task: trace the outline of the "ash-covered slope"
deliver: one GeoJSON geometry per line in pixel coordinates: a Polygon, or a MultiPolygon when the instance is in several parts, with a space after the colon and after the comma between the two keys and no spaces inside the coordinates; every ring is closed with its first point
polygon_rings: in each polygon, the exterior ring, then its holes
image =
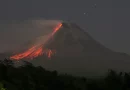
{"type": "Polygon", "coordinates": [[[77,25],[73,23],[67,23],[63,22],[62,25],[62,27],[55,33],[54,37],[47,42],[45,46],[48,48],[54,49],[56,50],[56,54],[49,61],[48,59],[43,57],[44,56],[39,57],[35,60],[32,61],[33,63],[37,65],[41,65],[46,68],[52,70],[58,70],[59,72],[68,73],[76,75],[95,75],[99,74],[100,75],[102,73],[107,72],[108,69],[113,69],[119,71],[130,71],[130,56],[126,55],[128,54],[118,53],[113,51],[105,47],[98,42],[93,39],[88,33],[83,30],[77,25]]]}
{"type": "Polygon", "coordinates": [[[109,49],[103,46],[94,40],[88,33],[83,30],[78,26],[76,24],[70,23],[62,23],[62,26],[54,36],[52,40],[50,41],[49,41],[48,45],[45,45],[49,48],[51,48],[56,49],[58,57],[59,56],[63,54],[64,54],[66,58],[68,54],[70,57],[72,56],[76,57],[74,56],[84,56],[85,53],[85,56],[89,54],[91,55],[89,56],[93,55],[96,56],[109,53],[111,53],[113,52],[109,49]],[[76,55],[77,54],[79,55],[76,55]]]}

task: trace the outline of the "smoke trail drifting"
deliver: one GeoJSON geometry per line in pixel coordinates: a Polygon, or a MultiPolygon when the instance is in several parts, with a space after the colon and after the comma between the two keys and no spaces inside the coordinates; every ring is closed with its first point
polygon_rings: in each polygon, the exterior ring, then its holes
{"type": "MultiPolygon", "coordinates": [[[[42,40],[43,42],[47,37],[47,36],[51,31],[52,33],[53,28],[59,23],[62,21],[60,20],[51,20],[37,19],[39,20],[34,19],[36,20],[31,20],[17,21],[10,23],[12,22],[8,23],[9,22],[5,23],[4,23],[0,25],[0,53],[7,52],[11,52],[16,50],[17,52],[17,48],[21,47],[21,45],[23,45],[28,42],[28,41],[33,40],[37,38],[38,39],[37,37],[39,37],[39,40],[38,41],[42,40]],[[40,38],[41,37],[43,38],[40,38]]],[[[23,47],[26,48],[26,46],[23,47]]]]}

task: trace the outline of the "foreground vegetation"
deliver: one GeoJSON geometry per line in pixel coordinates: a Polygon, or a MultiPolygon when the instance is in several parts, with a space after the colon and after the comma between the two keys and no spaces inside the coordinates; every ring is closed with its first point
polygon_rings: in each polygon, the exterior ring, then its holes
{"type": "Polygon", "coordinates": [[[13,62],[9,60],[5,59],[4,61],[0,60],[0,90],[130,90],[130,75],[129,73],[125,73],[119,72],[121,73],[116,73],[115,71],[109,70],[107,75],[103,78],[97,79],[92,79],[81,77],[76,77],[69,75],[66,74],[62,75],[58,74],[57,71],[48,71],[41,67],[35,67],[31,64],[29,62],[25,62],[24,60],[24,65],[16,68],[16,67],[13,66],[13,62]]]}

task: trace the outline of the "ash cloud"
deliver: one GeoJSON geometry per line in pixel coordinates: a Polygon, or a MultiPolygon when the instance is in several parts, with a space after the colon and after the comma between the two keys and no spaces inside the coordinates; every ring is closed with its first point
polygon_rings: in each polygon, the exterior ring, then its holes
{"type": "Polygon", "coordinates": [[[16,21],[11,21],[1,22],[0,25],[0,53],[9,52],[11,52],[16,49],[21,47],[22,46],[26,47],[25,43],[26,43],[35,39],[39,37],[43,37],[47,35],[51,32],[52,32],[56,25],[62,21],[60,20],[52,20],[38,19],[34,19],[32,20],[16,21]]]}

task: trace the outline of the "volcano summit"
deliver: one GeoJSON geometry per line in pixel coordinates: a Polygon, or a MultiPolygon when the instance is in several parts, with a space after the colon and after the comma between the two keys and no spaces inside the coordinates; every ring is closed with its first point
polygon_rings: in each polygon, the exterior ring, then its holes
{"type": "Polygon", "coordinates": [[[67,73],[75,75],[97,75],[97,74],[101,75],[101,73],[105,73],[108,69],[113,69],[117,71],[130,71],[130,56],[126,54],[117,52],[115,52],[105,47],[98,42],[94,40],[91,36],[76,24],[75,23],[63,22],[61,23],[59,23],[53,31],[53,32],[44,37],[42,36],[33,41],[33,44],[29,46],[29,48],[10,57],[13,60],[19,60],[24,59],[22,60],[30,59],[34,59],[30,61],[36,65],[40,65],[50,70],[56,70],[63,73],[67,73]]]}

